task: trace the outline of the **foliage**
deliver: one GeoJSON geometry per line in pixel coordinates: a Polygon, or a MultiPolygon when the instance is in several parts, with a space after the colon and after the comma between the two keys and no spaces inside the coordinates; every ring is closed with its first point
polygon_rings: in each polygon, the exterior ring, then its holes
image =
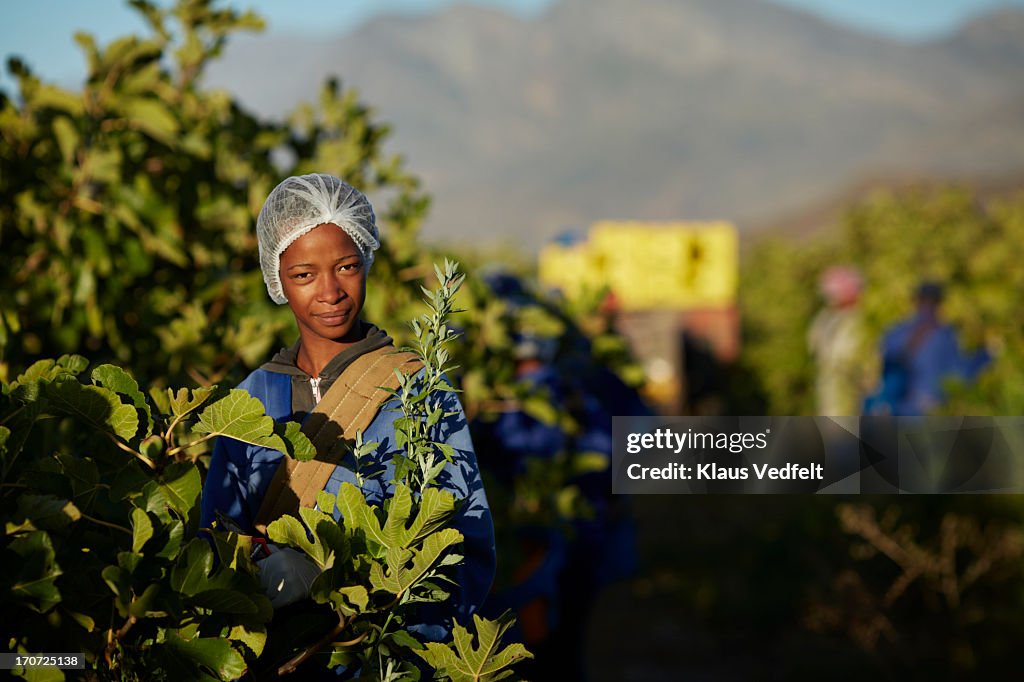
{"type": "MultiPolygon", "coordinates": [[[[225,92],[202,87],[203,71],[233,32],[263,27],[256,15],[217,8],[211,0],[182,0],[167,11],[142,0],[132,3],[149,24],[150,36],[126,36],[101,47],[87,34],[75,36],[86,55],[88,76],[80,91],[70,91],[42,81],[15,57],[8,66],[20,89],[17,99],[0,92],[0,240],[9,263],[0,275],[0,289],[11,294],[0,299],[0,376],[37,358],[84,350],[98,361],[129,365],[145,381],[167,385],[193,380],[205,385],[238,375],[260,363],[275,344],[285,344],[291,316],[268,300],[261,280],[252,220],[271,188],[285,175],[316,171],[332,172],[368,193],[385,192],[391,199],[379,215],[390,229],[390,250],[377,258],[376,271],[391,282],[417,253],[414,230],[428,203],[397,157],[385,158],[380,149],[389,128],[376,122],[354,93],[327,82],[316,106],[303,105],[283,123],[261,120],[246,111],[225,92]]],[[[390,302],[387,292],[372,292],[368,308],[387,321],[409,295],[390,302]]]]}
{"type": "Polygon", "coordinates": [[[79,356],[63,356],[59,361],[38,361],[11,383],[4,382],[0,405],[0,515],[5,521],[0,568],[4,639],[21,652],[70,650],[84,652],[95,679],[150,679],[154,671],[179,679],[229,679],[242,675],[249,661],[261,653],[273,611],[257,580],[248,537],[217,532],[214,544],[196,536],[199,529],[200,468],[196,462],[209,438],[224,435],[310,457],[313,445],[298,430],[285,428],[266,416],[259,401],[236,389],[226,394],[211,389],[153,391],[148,400],[129,373],[110,365],[100,365],[86,376],[87,361],[79,356]]]}
{"type": "MultiPolygon", "coordinates": [[[[808,240],[761,239],[745,254],[741,284],[743,351],[731,396],[733,413],[814,414],[814,366],[807,352],[806,335],[813,316],[822,304],[817,295],[817,279],[827,266],[841,263],[858,266],[867,284],[860,305],[869,342],[860,356],[865,367],[878,366],[878,348],[884,329],[912,312],[914,288],[924,279],[937,279],[947,284],[942,316],[956,327],[964,349],[986,346],[995,358],[974,385],[949,384],[945,414],[1013,415],[1024,412],[1024,330],[1014,307],[1024,276],[1014,264],[1024,256],[1024,194],[983,200],[966,187],[921,187],[911,190],[878,192],[848,209],[837,234],[808,240]]],[[[1010,657],[1012,634],[1020,630],[1020,503],[1013,498],[963,496],[890,501],[868,500],[854,507],[831,502],[792,515],[808,529],[799,546],[819,548],[808,564],[818,568],[799,585],[791,583],[779,591],[804,594],[803,624],[823,637],[841,635],[867,654],[860,660],[892,674],[978,676],[996,673],[1010,657]],[[836,534],[841,528],[856,539],[836,534]]],[[[745,540],[752,552],[766,538],[745,540]]]]}
{"type": "MultiPolygon", "coordinates": [[[[412,341],[403,321],[416,317],[417,289],[407,284],[430,276],[431,251],[417,240],[417,227],[429,202],[397,157],[385,158],[381,150],[389,128],[375,121],[353,91],[326,84],[316,105],[303,104],[283,123],[259,120],[224,92],[203,88],[202,72],[236,30],[255,30],[262,24],[254,15],[215,9],[213,2],[183,2],[168,12],[137,2],[152,30],[150,37],[127,37],[99,47],[87,36],[78,36],[88,58],[88,76],[81,91],[68,91],[42,81],[15,60],[11,66],[19,84],[21,100],[0,96],[0,239],[11,265],[0,274],[0,289],[13,294],[0,300],[0,376],[39,357],[84,351],[97,361],[129,366],[142,380],[158,385],[233,383],[264,360],[273,347],[291,344],[291,314],[268,301],[261,279],[252,222],[270,188],[284,175],[320,170],[337,174],[374,197],[384,236],[371,274],[364,315],[404,343],[412,341]]],[[[513,309],[479,282],[459,296],[467,342],[452,350],[453,380],[460,383],[470,422],[520,405],[549,420],[559,408],[515,378],[512,334],[524,327],[557,339],[567,328],[568,318],[553,306],[513,309]]],[[[605,334],[598,345],[625,367],[621,338],[605,334]]],[[[558,418],[571,430],[571,420],[564,414],[558,418]]]]}
{"type": "Polygon", "coordinates": [[[768,414],[813,414],[814,366],[807,352],[806,333],[814,312],[822,305],[817,294],[817,278],[830,264],[845,263],[859,266],[867,282],[860,306],[870,344],[862,350],[863,364],[878,367],[877,349],[885,328],[912,312],[914,288],[923,280],[934,279],[947,285],[943,316],[959,330],[961,342],[966,350],[985,345],[996,354],[995,360],[974,387],[951,387],[951,400],[946,410],[954,414],[1018,414],[1024,411],[1024,333],[1015,310],[1016,294],[1024,284],[1020,270],[1013,266],[1024,254],[1024,197],[1019,195],[983,202],[966,189],[950,187],[878,193],[848,210],[839,238],[820,238],[803,244],[774,238],[759,241],[744,258],[741,294],[744,351],[741,360],[742,385],[738,386],[738,404],[768,414]]]}
{"type": "Polygon", "coordinates": [[[1024,537],[1017,519],[999,518],[979,519],[980,505],[968,511],[947,510],[933,518],[890,505],[879,513],[869,504],[840,504],[837,509],[842,529],[859,539],[850,548],[855,563],[836,572],[829,587],[810,601],[804,619],[811,631],[846,635],[864,650],[889,662],[893,671],[919,675],[934,667],[934,673],[987,677],[1000,674],[1011,654],[1019,627],[1019,598],[1010,595],[1023,578],[1021,560],[1024,555],[1024,537]]]}
{"type": "Polygon", "coordinates": [[[416,652],[442,674],[455,682],[492,682],[511,678],[505,668],[530,655],[521,644],[513,644],[501,649],[500,644],[502,636],[512,625],[512,617],[503,617],[496,621],[486,621],[478,616],[474,616],[477,635],[475,645],[467,629],[460,626],[454,628],[454,647],[446,647],[433,643],[427,643],[425,651],[416,652]]]}
{"type": "MultiPolygon", "coordinates": [[[[359,676],[384,679],[419,679],[419,669],[407,660],[414,651],[435,667],[463,653],[467,629],[455,624],[453,643],[428,643],[428,655],[422,655],[423,645],[405,628],[416,623],[414,615],[419,604],[445,601],[451,596],[444,586],[454,584],[446,569],[464,560],[454,549],[464,538],[457,530],[445,527],[461,503],[450,492],[431,486],[442,468],[453,459],[454,451],[436,432],[444,413],[441,397],[454,390],[446,381],[451,345],[456,335],[449,323],[454,297],[463,280],[457,264],[446,260],[443,270],[434,268],[439,280],[438,290],[423,289],[430,312],[411,322],[415,343],[412,348],[424,365],[422,376],[407,378],[393,392],[403,416],[395,420],[396,436],[391,454],[395,465],[394,491],[381,511],[367,504],[360,489],[344,482],[335,500],[321,492],[316,509],[300,509],[301,521],[288,515],[269,525],[268,536],[276,543],[293,546],[308,555],[323,571],[310,588],[315,603],[332,606],[338,623],[278,670],[285,674],[326,647],[331,652],[328,667],[344,666],[359,670],[359,676]],[[334,521],[335,506],[340,510],[341,522],[334,521]],[[345,633],[351,635],[343,643],[337,640],[345,633]]],[[[482,656],[487,662],[489,679],[504,679],[513,676],[509,666],[530,654],[518,644],[509,650],[516,654],[493,658],[490,651],[513,620],[494,623],[475,617],[478,636],[488,641],[482,656]]]]}
{"type": "Polygon", "coordinates": [[[445,375],[458,367],[448,364],[451,358],[450,343],[459,334],[449,326],[448,319],[453,311],[453,300],[464,279],[458,272],[458,265],[446,259],[443,272],[436,265],[434,270],[441,287],[436,292],[421,286],[430,312],[411,322],[416,346],[404,349],[414,351],[424,364],[422,380],[418,381],[403,375],[395,395],[399,398],[403,415],[396,423],[396,446],[405,449],[404,453],[396,453],[396,480],[409,480],[418,491],[427,488],[453,458],[452,446],[429,438],[430,430],[450,414],[445,413],[439,395],[456,390],[448,383],[445,375]]]}
{"type": "MultiPolygon", "coordinates": [[[[218,421],[251,414],[245,396],[211,392],[214,384],[232,385],[294,334],[290,312],[269,302],[261,279],[252,222],[269,190],[285,175],[321,171],[341,176],[372,197],[384,237],[371,274],[364,316],[388,330],[400,344],[417,343],[417,331],[403,326],[420,313],[416,281],[430,285],[433,252],[419,241],[416,230],[430,202],[399,157],[386,157],[382,150],[389,131],[353,92],[328,81],[315,104],[301,104],[285,121],[267,121],[251,114],[226,92],[204,87],[203,72],[237,30],[258,30],[263,24],[256,15],[220,8],[214,0],[180,0],[170,7],[133,0],[150,28],[146,36],[127,36],[101,46],[84,33],[77,36],[87,62],[87,80],[76,90],[45,82],[15,58],[8,66],[17,83],[18,94],[0,93],[0,240],[10,266],[1,272],[0,377],[6,380],[36,359],[82,351],[103,365],[93,384],[67,385],[49,398],[108,436],[103,447],[132,458],[147,477],[166,475],[148,464],[170,460],[204,470],[203,453],[218,421]],[[196,383],[203,387],[174,393],[129,391],[134,376],[154,388],[196,383]],[[135,444],[124,437],[133,426],[132,408],[142,428],[158,429],[135,444]],[[159,429],[180,411],[173,444],[159,429]],[[121,395],[121,405],[93,389],[108,389],[121,395]]],[[[466,311],[459,324],[466,337],[441,364],[463,390],[464,406],[474,428],[504,410],[520,408],[573,434],[580,427],[569,409],[515,377],[514,335],[525,329],[561,341],[560,359],[566,372],[590,361],[591,348],[607,364],[637,376],[617,335],[594,332],[595,344],[582,351],[572,312],[545,301],[523,308],[509,305],[471,276],[454,303],[466,311]]],[[[563,524],[585,507],[571,478],[579,472],[574,453],[566,453],[563,466],[528,472],[509,488],[515,521],[496,515],[500,537],[507,523],[563,524]]],[[[269,432],[255,416],[238,421],[237,434],[267,439],[300,459],[311,454],[293,445],[290,432],[269,432]]],[[[92,451],[61,433],[34,434],[84,458],[92,451]]],[[[125,500],[113,500],[96,519],[129,518],[125,500]]],[[[439,458],[421,470],[421,482],[441,463],[439,458]]],[[[356,455],[375,446],[356,441],[356,455]]],[[[11,427],[10,444],[26,432],[11,427]]],[[[315,629],[324,623],[314,618],[303,624],[315,629]]],[[[254,648],[227,644],[248,655],[254,648]]],[[[189,647],[172,637],[168,646],[189,647]]],[[[326,592],[325,609],[336,612],[326,592]]],[[[392,665],[382,657],[382,676],[392,665]]]]}
{"type": "MultiPolygon", "coordinates": [[[[271,663],[290,652],[277,674],[288,674],[325,648],[330,650],[328,666],[345,666],[382,679],[419,679],[419,668],[407,659],[424,647],[406,628],[417,604],[447,600],[448,568],[463,560],[454,550],[463,536],[447,526],[460,501],[415,474],[430,470],[448,446],[434,440],[435,393],[451,390],[441,378],[451,336],[445,333],[451,298],[462,279],[454,264],[446,263],[442,288],[428,295],[437,307],[416,331],[425,364],[437,381],[416,395],[404,387],[396,392],[410,423],[422,420],[427,429],[410,428],[394,454],[405,462],[405,446],[417,466],[407,469],[382,510],[368,505],[360,489],[345,483],[336,497],[321,492],[316,509],[300,509],[299,517],[285,516],[268,526],[270,540],[302,550],[322,570],[311,586],[311,600],[335,613],[336,622],[310,644],[308,633],[270,622],[275,614],[258,581],[251,537],[210,531],[211,542],[199,536],[200,454],[211,437],[224,436],[281,451],[299,459],[311,459],[316,451],[295,423],[281,424],[265,415],[261,402],[238,389],[153,390],[148,400],[129,373],[110,365],[96,366],[87,385],[79,380],[88,363],[78,355],[36,363],[10,384],[4,383],[0,419],[0,451],[3,467],[0,510],[6,521],[3,544],[4,613],[13,615],[3,633],[22,652],[72,650],[84,652],[98,679],[145,679],[162,674],[178,679],[233,679],[268,662],[260,657],[269,640],[271,663]],[[101,575],[105,585],[90,584],[89,575],[101,575]],[[427,404],[423,415],[410,408],[427,404]]],[[[495,659],[491,650],[511,623],[476,620],[490,679],[506,679],[509,664],[530,655],[519,645],[495,659]]],[[[454,644],[432,643],[433,655],[452,645],[462,657],[466,629],[458,627],[454,644]]]]}

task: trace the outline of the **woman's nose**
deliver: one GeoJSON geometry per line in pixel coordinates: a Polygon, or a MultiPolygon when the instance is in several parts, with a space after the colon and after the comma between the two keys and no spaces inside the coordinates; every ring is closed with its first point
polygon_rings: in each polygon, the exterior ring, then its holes
{"type": "Polygon", "coordinates": [[[346,294],[340,280],[337,276],[328,276],[321,279],[321,286],[318,292],[321,301],[329,303],[334,303],[344,298],[346,294]]]}

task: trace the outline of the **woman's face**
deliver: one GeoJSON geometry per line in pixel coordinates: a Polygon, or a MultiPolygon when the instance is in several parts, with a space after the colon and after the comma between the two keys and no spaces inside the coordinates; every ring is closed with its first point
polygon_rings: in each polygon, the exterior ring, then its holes
{"type": "Polygon", "coordinates": [[[340,342],[355,342],[359,333],[358,318],[365,300],[366,284],[365,269],[359,249],[349,235],[336,225],[328,223],[318,226],[295,241],[283,252],[280,262],[280,276],[284,293],[296,318],[302,339],[306,342],[317,338],[340,342]]]}

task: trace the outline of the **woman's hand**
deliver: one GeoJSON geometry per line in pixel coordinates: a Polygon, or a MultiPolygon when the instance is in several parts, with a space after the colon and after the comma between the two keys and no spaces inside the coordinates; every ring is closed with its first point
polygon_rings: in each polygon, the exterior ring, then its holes
{"type": "Polygon", "coordinates": [[[271,553],[267,558],[258,562],[260,573],[260,581],[265,593],[270,599],[273,607],[277,609],[291,604],[308,596],[312,583],[321,572],[319,567],[303,553],[288,547],[279,548],[274,545],[269,545],[271,553]]]}

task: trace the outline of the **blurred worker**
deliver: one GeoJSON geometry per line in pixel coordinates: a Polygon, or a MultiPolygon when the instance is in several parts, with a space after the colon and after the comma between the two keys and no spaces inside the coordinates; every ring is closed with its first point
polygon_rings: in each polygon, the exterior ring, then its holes
{"type": "Polygon", "coordinates": [[[972,380],[991,359],[984,348],[968,356],[960,351],[955,330],[940,320],[939,310],[943,295],[942,286],[934,282],[925,282],[919,286],[916,295],[916,311],[910,318],[893,326],[884,336],[881,351],[883,367],[880,391],[866,402],[866,411],[872,414],[911,415],[927,415],[941,405],[944,398],[942,384],[946,378],[959,378],[966,381],[972,380]]]}
{"type": "MultiPolygon", "coordinates": [[[[541,485],[579,491],[589,513],[555,518],[545,515],[515,527],[516,551],[502,554],[506,572],[514,561],[509,580],[490,596],[483,610],[492,617],[509,608],[519,617],[514,635],[524,641],[536,657],[520,671],[535,680],[581,680],[585,678],[584,647],[587,623],[600,590],[610,582],[630,576],[636,569],[635,530],[625,500],[611,496],[612,415],[649,415],[638,393],[606,367],[595,361],[591,341],[572,321],[564,320],[566,327],[558,337],[522,330],[514,335],[515,378],[527,395],[542,397],[575,426],[568,427],[565,419],[541,419],[519,405],[498,415],[495,420],[474,422],[474,440],[483,454],[480,466],[497,479],[491,490],[507,489],[514,492],[539,471],[547,470],[541,485]]],[[[512,275],[491,274],[486,280],[492,290],[512,307],[545,306],[512,275]]]]}
{"type": "Polygon", "coordinates": [[[864,333],[858,304],[864,281],[857,269],[847,266],[833,266],[824,271],[819,281],[819,289],[826,305],[814,318],[808,332],[808,345],[817,367],[816,388],[816,414],[823,416],[858,416],[869,374],[864,361],[864,333]]]}

